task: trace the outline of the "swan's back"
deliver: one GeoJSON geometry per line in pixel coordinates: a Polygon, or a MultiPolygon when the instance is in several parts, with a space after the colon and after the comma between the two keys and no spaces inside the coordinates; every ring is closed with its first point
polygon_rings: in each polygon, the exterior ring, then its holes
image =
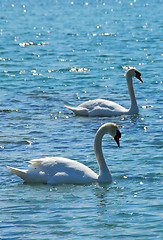
{"type": "Polygon", "coordinates": [[[96,181],[98,177],[96,173],[94,173],[91,169],[79,162],[65,158],[57,157],[46,157],[48,158],[36,159],[29,161],[30,165],[28,170],[22,170],[14,168],[9,167],[13,173],[14,173],[20,177],[26,182],[45,183],[55,184],[64,183],[87,183],[91,182],[96,181]]]}
{"type": "Polygon", "coordinates": [[[73,107],[65,106],[72,111],[77,115],[88,116],[113,116],[120,115],[123,113],[127,112],[127,109],[126,109],[120,105],[114,102],[108,100],[102,99],[97,99],[93,100],[89,100],[81,104],[77,107],[73,107]]]}

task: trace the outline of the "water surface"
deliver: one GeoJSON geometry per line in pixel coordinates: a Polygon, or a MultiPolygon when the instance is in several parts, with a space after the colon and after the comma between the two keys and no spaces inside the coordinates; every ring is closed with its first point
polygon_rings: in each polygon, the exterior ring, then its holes
{"type": "Polygon", "coordinates": [[[61,1],[18,1],[2,0],[0,4],[0,147],[0,176],[1,184],[0,193],[1,197],[0,202],[1,214],[0,221],[0,239],[139,239],[163,239],[162,224],[162,182],[162,148],[163,144],[162,137],[162,58],[163,54],[162,35],[162,0],[140,1],[61,1]],[[77,160],[85,164],[98,173],[98,166],[94,155],[93,142],[97,129],[105,122],[115,122],[119,127],[122,134],[121,146],[119,149],[109,136],[104,136],[103,147],[105,157],[113,176],[113,184],[67,185],[35,185],[23,184],[21,179],[11,174],[6,165],[23,168],[28,166],[27,161],[36,158],[48,156],[61,156],[77,160]],[[134,66],[141,72],[144,83],[140,83],[134,78],[134,86],[140,112],[135,116],[129,116],[94,118],[75,117],[69,110],[64,108],[64,104],[75,106],[89,99],[100,98],[109,99],[117,102],[128,108],[130,104],[125,77],[126,69],[130,66],[134,66]]]}

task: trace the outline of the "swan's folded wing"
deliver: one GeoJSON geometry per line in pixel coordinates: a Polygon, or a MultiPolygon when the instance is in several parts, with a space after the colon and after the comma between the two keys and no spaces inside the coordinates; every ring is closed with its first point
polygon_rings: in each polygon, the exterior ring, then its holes
{"type": "Polygon", "coordinates": [[[25,170],[18,169],[16,168],[8,167],[13,173],[17,175],[21,178],[26,182],[45,183],[76,183],[89,182],[97,180],[98,177],[96,173],[95,173],[89,168],[83,164],[74,160],[69,159],[60,157],[46,157],[48,158],[36,159],[29,161],[30,165],[29,164],[29,169],[25,170]]]}

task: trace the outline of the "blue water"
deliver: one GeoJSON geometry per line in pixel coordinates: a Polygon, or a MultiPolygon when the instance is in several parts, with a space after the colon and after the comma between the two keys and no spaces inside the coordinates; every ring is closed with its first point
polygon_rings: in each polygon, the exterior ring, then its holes
{"type": "Polygon", "coordinates": [[[20,1],[0,0],[0,7],[0,176],[0,239],[138,239],[163,239],[162,216],[163,205],[162,196],[163,187],[162,166],[163,141],[162,82],[163,46],[162,42],[163,30],[162,8],[163,4],[162,0],[80,1],[47,0],[31,1],[20,1]],[[98,172],[98,168],[93,149],[93,142],[97,130],[102,124],[111,121],[118,125],[122,134],[121,147],[117,148],[110,136],[105,136],[103,142],[104,154],[113,176],[113,184],[67,185],[37,185],[23,184],[22,180],[10,172],[6,165],[23,168],[27,168],[29,160],[36,158],[48,156],[60,156],[78,160],[98,172]],[[75,106],[89,99],[99,98],[110,99],[126,107],[130,105],[125,76],[127,66],[134,66],[142,73],[143,84],[134,78],[134,87],[140,111],[137,116],[104,117],[96,118],[75,117],[68,109],[64,108],[64,104],[75,106]]]}

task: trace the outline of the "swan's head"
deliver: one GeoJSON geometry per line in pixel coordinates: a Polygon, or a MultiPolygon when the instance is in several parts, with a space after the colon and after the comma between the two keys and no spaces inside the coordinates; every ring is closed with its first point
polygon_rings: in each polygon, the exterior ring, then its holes
{"type": "Polygon", "coordinates": [[[143,81],[141,78],[141,74],[136,68],[132,68],[128,70],[126,74],[126,76],[135,77],[141,81],[142,83],[143,81]]]}
{"type": "Polygon", "coordinates": [[[121,132],[119,130],[118,126],[114,123],[107,123],[103,125],[102,125],[101,129],[103,129],[104,134],[107,133],[108,133],[113,137],[116,142],[119,148],[120,145],[120,141],[119,140],[121,137],[121,132]]]}

